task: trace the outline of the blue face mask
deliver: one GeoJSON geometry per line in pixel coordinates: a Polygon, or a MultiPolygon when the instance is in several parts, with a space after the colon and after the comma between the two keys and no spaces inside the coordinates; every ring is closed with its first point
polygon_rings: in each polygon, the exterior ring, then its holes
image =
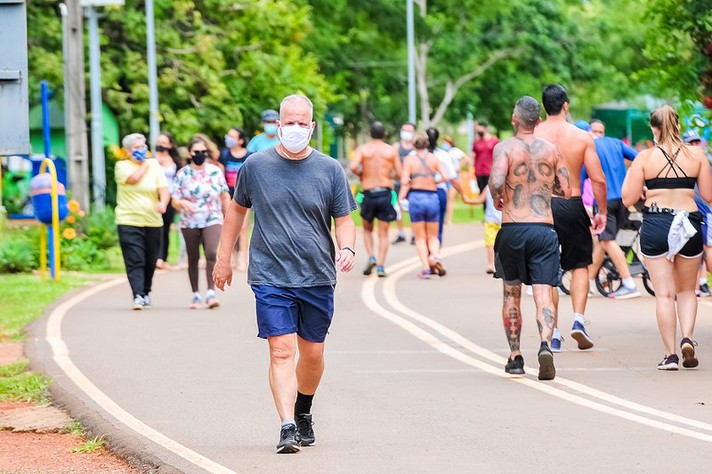
{"type": "Polygon", "coordinates": [[[445,143],[441,145],[441,147],[444,151],[448,151],[452,148],[451,145],[445,143]]]}
{"type": "Polygon", "coordinates": [[[225,144],[227,148],[232,148],[238,145],[238,140],[237,140],[230,136],[225,136],[225,144]]]}
{"type": "Polygon", "coordinates": [[[264,126],[264,130],[266,134],[271,135],[276,135],[278,127],[275,123],[266,123],[264,126]]]}
{"type": "Polygon", "coordinates": [[[135,150],[132,152],[132,156],[136,161],[141,162],[147,158],[148,152],[147,148],[142,148],[140,149],[135,150]]]}

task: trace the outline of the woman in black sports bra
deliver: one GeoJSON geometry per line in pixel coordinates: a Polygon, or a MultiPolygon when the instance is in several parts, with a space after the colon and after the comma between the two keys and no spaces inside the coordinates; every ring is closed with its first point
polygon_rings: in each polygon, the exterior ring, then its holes
{"type": "Polygon", "coordinates": [[[702,148],[685,145],[680,136],[678,115],[671,107],[665,106],[652,112],[650,116],[650,125],[655,139],[656,147],[641,152],[630,167],[622,188],[623,203],[627,206],[634,205],[644,194],[645,208],[640,237],[641,250],[645,258],[645,264],[650,273],[656,295],[656,315],[665,350],[665,357],[658,365],[659,370],[677,370],[679,361],[676,351],[676,328],[678,319],[682,337],[680,345],[683,359],[682,364],[684,368],[695,368],[699,363],[696,357],[693,335],[697,311],[696,287],[698,270],[703,252],[703,241],[701,229],[702,219],[694,199],[694,188],[697,183],[701,196],[707,201],[712,200],[712,171],[702,148]]]}

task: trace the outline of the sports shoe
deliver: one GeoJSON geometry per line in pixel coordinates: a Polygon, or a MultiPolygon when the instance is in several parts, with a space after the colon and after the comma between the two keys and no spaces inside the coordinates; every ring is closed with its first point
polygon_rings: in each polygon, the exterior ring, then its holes
{"type": "Polygon", "coordinates": [[[152,301],[149,294],[148,296],[148,294],[143,297],[144,303],[144,307],[147,308],[151,308],[152,306],[152,301]]]}
{"type": "Polygon", "coordinates": [[[406,239],[405,234],[401,234],[403,233],[399,234],[398,235],[394,241],[393,240],[392,244],[396,244],[401,243],[406,241],[406,239]]]}
{"type": "Polygon", "coordinates": [[[202,299],[199,294],[194,294],[192,298],[191,304],[189,305],[189,309],[198,309],[201,307],[202,303],[202,299]]]}
{"type": "Polygon", "coordinates": [[[521,375],[525,374],[524,367],[524,361],[522,355],[517,355],[513,359],[509,358],[507,363],[505,366],[505,372],[509,374],[516,375],[521,375]]]}
{"type": "Polygon", "coordinates": [[[315,444],[315,435],[312,427],[313,423],[311,414],[296,414],[296,420],[298,431],[301,441],[301,446],[307,446],[315,444]]]}
{"type": "Polygon", "coordinates": [[[557,353],[561,352],[561,346],[564,339],[562,336],[558,337],[559,338],[552,337],[551,341],[551,345],[550,348],[553,353],[557,353]]]}
{"type": "Polygon", "coordinates": [[[553,354],[546,342],[542,342],[538,354],[539,369],[538,380],[552,380],[555,378],[556,372],[554,365],[554,359],[553,354]]]}
{"type": "Polygon", "coordinates": [[[622,300],[625,299],[630,299],[640,297],[641,295],[637,287],[629,288],[624,286],[620,286],[622,287],[617,290],[609,294],[608,298],[614,299],[618,299],[622,300]]]}
{"type": "Polygon", "coordinates": [[[281,428],[280,435],[280,440],[276,452],[284,454],[300,452],[301,448],[301,442],[299,433],[295,424],[289,423],[281,428]]]}
{"type": "Polygon", "coordinates": [[[220,304],[216,297],[214,293],[207,293],[206,296],[206,304],[209,309],[213,309],[219,307],[220,304]]]}
{"type": "Polygon", "coordinates": [[[141,310],[145,308],[145,303],[144,298],[140,295],[135,295],[132,308],[134,310],[141,310]]]}
{"type": "Polygon", "coordinates": [[[410,245],[415,245],[416,241],[415,243],[415,238],[416,237],[412,236],[410,241],[410,245]]]}
{"type": "Polygon", "coordinates": [[[447,272],[442,264],[439,259],[432,259],[430,265],[430,270],[431,274],[437,275],[441,277],[446,275],[447,272]]]}
{"type": "Polygon", "coordinates": [[[670,354],[672,355],[665,356],[663,360],[657,366],[658,370],[665,370],[674,371],[678,370],[678,366],[679,360],[678,356],[675,354],[670,354]]]}
{"type": "Polygon", "coordinates": [[[431,274],[431,270],[429,269],[420,270],[422,271],[417,274],[417,275],[419,279],[430,279],[431,274]]]}
{"type": "Polygon", "coordinates": [[[578,342],[578,349],[583,350],[589,349],[593,347],[593,341],[587,333],[583,324],[575,320],[571,332],[571,337],[578,342]]]}
{"type": "Polygon", "coordinates": [[[699,289],[695,292],[701,297],[708,297],[712,295],[712,293],[707,283],[704,283],[699,286],[699,289]]]}
{"type": "Polygon", "coordinates": [[[362,274],[366,276],[367,276],[371,274],[373,270],[377,265],[376,257],[370,256],[362,274]]]}
{"type": "Polygon", "coordinates": [[[383,278],[381,277],[386,277],[386,272],[385,274],[384,266],[380,265],[379,264],[376,268],[377,274],[378,277],[383,278]]]}
{"type": "Polygon", "coordinates": [[[683,361],[682,364],[684,368],[694,368],[698,366],[699,362],[695,355],[695,346],[697,346],[697,342],[692,340],[688,338],[683,338],[681,342],[681,349],[683,361]]]}

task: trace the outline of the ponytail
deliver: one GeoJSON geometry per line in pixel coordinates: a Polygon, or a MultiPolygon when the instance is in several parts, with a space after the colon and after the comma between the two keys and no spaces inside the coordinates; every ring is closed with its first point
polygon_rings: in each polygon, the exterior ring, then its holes
{"type": "Polygon", "coordinates": [[[650,113],[650,125],[658,129],[660,133],[657,145],[664,149],[670,154],[674,154],[676,150],[680,149],[686,155],[690,154],[687,149],[681,138],[680,131],[679,119],[678,115],[673,108],[668,105],[663,106],[650,113]]]}

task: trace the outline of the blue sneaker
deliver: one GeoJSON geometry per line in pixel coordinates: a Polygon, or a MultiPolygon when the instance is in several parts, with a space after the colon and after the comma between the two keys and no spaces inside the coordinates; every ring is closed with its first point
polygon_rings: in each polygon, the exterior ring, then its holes
{"type": "Polygon", "coordinates": [[[626,286],[622,286],[618,290],[609,294],[607,298],[616,299],[630,299],[640,297],[641,295],[637,287],[630,288],[624,287],[626,286]]]}
{"type": "Polygon", "coordinates": [[[367,276],[371,274],[374,268],[376,268],[377,264],[376,258],[374,256],[370,256],[363,272],[363,275],[367,276]]]}
{"type": "Polygon", "coordinates": [[[563,337],[559,336],[558,338],[552,337],[551,342],[550,348],[552,352],[556,353],[561,352],[561,345],[563,341],[563,337]]]}
{"type": "Polygon", "coordinates": [[[384,266],[379,265],[378,264],[376,268],[377,272],[377,276],[380,278],[386,277],[386,272],[385,274],[384,266]]]}
{"type": "Polygon", "coordinates": [[[583,324],[575,320],[572,327],[571,336],[578,344],[578,349],[583,350],[589,349],[593,347],[593,341],[587,333],[583,324]]]}

